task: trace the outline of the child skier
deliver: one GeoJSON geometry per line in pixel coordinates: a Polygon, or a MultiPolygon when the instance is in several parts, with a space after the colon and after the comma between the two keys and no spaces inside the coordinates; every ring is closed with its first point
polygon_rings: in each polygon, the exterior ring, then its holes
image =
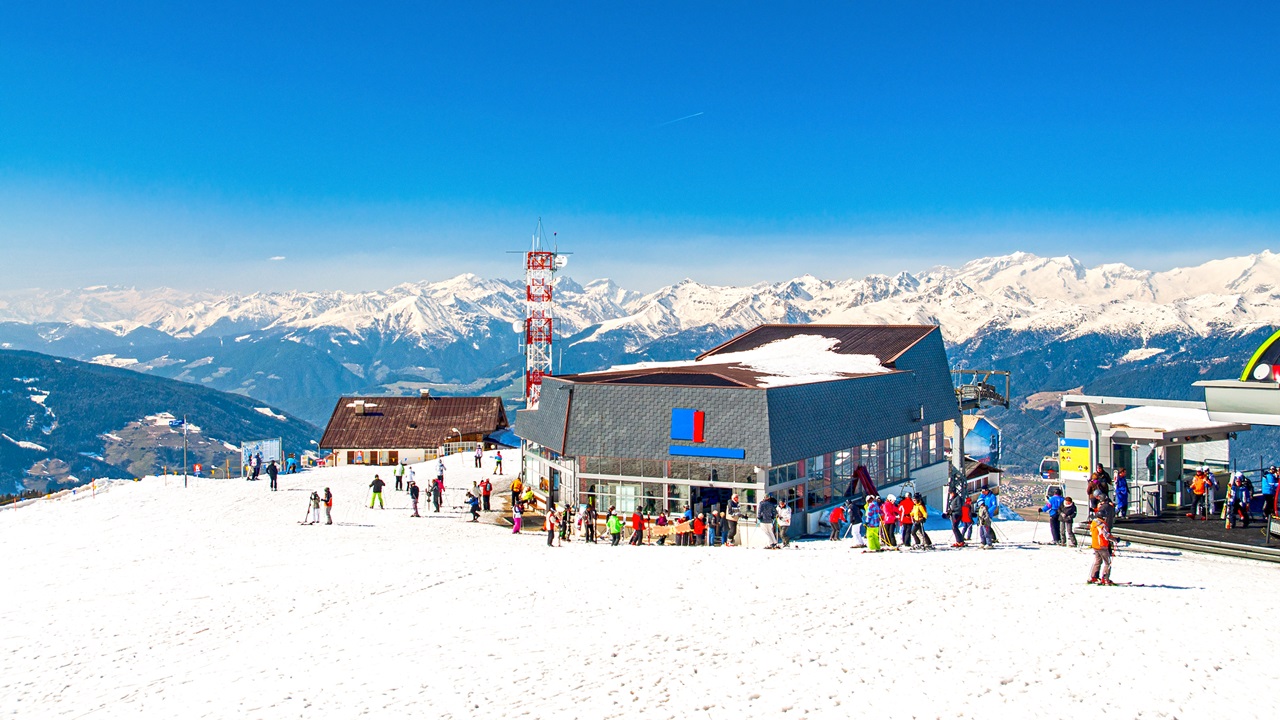
{"type": "Polygon", "coordinates": [[[1088,584],[1115,585],[1110,579],[1112,561],[1112,550],[1113,538],[1105,520],[1100,517],[1096,517],[1090,522],[1091,546],[1094,551],[1094,559],[1088,584]]]}
{"type": "Polygon", "coordinates": [[[521,503],[517,502],[513,507],[512,515],[513,529],[513,534],[520,534],[522,527],[522,517],[524,508],[521,503]]]}
{"type": "Polygon", "coordinates": [[[877,552],[881,551],[880,535],[881,517],[879,504],[874,496],[870,496],[864,512],[863,525],[866,529],[867,552],[877,552]]]}
{"type": "Polygon", "coordinates": [[[472,515],[470,522],[477,522],[480,514],[479,505],[479,500],[475,495],[468,491],[465,502],[467,504],[472,515]]]}
{"type": "Polygon", "coordinates": [[[983,549],[992,549],[993,545],[993,534],[992,521],[989,509],[985,503],[980,502],[973,505],[976,512],[979,531],[980,547],[983,549]]]}

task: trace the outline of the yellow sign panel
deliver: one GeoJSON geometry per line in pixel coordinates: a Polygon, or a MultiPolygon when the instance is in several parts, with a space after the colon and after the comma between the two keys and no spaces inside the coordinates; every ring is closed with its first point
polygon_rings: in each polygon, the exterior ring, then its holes
{"type": "Polygon", "coordinates": [[[1059,476],[1064,480],[1088,480],[1091,474],[1091,451],[1089,441],[1080,439],[1060,438],[1058,442],[1059,476]]]}

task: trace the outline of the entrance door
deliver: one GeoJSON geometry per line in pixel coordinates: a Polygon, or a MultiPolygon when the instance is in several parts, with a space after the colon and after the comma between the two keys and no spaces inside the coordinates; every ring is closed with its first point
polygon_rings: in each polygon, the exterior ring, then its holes
{"type": "Polygon", "coordinates": [[[389,465],[397,465],[399,461],[398,458],[398,451],[392,450],[388,452],[389,465]]]}
{"type": "Polygon", "coordinates": [[[352,465],[356,464],[356,452],[353,450],[349,450],[347,453],[347,464],[352,465]]]}

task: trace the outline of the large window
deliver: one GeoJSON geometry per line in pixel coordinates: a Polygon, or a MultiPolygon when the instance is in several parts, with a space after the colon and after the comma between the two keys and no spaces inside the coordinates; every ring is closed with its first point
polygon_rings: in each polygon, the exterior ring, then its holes
{"type": "Polygon", "coordinates": [[[906,436],[896,436],[888,439],[885,443],[886,447],[885,460],[885,482],[891,482],[907,477],[907,458],[906,454],[907,448],[906,436]]]}

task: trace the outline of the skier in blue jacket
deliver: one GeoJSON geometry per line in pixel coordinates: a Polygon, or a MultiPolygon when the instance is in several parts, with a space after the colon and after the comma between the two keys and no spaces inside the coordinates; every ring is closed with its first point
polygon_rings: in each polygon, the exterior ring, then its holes
{"type": "Polygon", "coordinates": [[[995,493],[992,493],[989,488],[985,487],[981,490],[980,500],[986,506],[990,515],[993,520],[997,518],[999,514],[999,500],[995,493]]]}
{"type": "Polygon", "coordinates": [[[1045,505],[1038,512],[1048,512],[1049,516],[1049,522],[1053,544],[1058,545],[1062,545],[1061,532],[1059,525],[1059,511],[1063,503],[1062,493],[1060,489],[1054,487],[1050,492],[1045,505]]]}
{"type": "Polygon", "coordinates": [[[1277,476],[1277,468],[1273,465],[1262,475],[1261,490],[1264,496],[1263,509],[1264,517],[1268,517],[1275,513],[1275,506],[1278,481],[1277,476]]]}
{"type": "Polygon", "coordinates": [[[1128,507],[1129,503],[1129,488],[1127,472],[1124,468],[1120,468],[1117,472],[1115,478],[1115,490],[1117,511],[1118,517],[1127,518],[1128,507]]]}

